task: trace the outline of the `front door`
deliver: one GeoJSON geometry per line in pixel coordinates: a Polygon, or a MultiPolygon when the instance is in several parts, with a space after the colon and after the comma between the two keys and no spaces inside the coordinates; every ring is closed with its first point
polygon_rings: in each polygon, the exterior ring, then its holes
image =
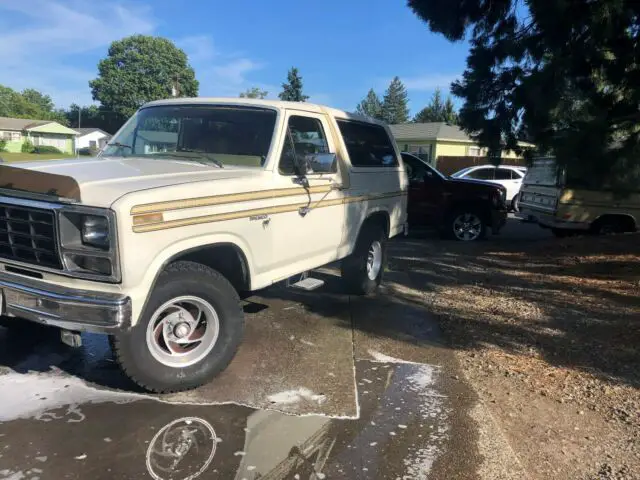
{"type": "Polygon", "coordinates": [[[413,156],[403,153],[402,158],[406,168],[409,182],[408,216],[411,223],[417,225],[428,225],[438,223],[442,214],[443,179],[434,170],[421,160],[413,156]]]}
{"type": "Polygon", "coordinates": [[[274,171],[276,186],[275,190],[274,207],[279,213],[272,215],[270,228],[273,235],[274,261],[274,281],[278,281],[293,275],[337,260],[345,226],[345,206],[343,202],[343,193],[340,189],[341,180],[337,162],[330,173],[318,173],[308,172],[303,180],[297,172],[295,158],[311,158],[314,154],[335,153],[336,150],[325,115],[294,111],[289,111],[285,119],[287,127],[285,131],[286,136],[277,166],[274,171]]]}

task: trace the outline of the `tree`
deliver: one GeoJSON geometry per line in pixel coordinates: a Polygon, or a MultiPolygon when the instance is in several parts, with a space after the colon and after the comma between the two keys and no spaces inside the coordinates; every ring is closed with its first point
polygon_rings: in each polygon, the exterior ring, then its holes
{"type": "Polygon", "coordinates": [[[303,94],[303,88],[302,77],[300,76],[297,68],[293,67],[289,70],[287,77],[287,82],[282,84],[283,91],[278,95],[281,100],[285,101],[302,102],[306,101],[309,97],[303,94]]]}
{"type": "Polygon", "coordinates": [[[267,96],[269,92],[265,90],[263,90],[257,87],[253,87],[249,89],[248,88],[245,92],[241,92],[239,95],[240,98],[250,98],[263,99],[267,96]]]}
{"type": "Polygon", "coordinates": [[[65,125],[67,124],[66,116],[62,110],[56,110],[50,96],[33,89],[27,89],[22,92],[18,92],[8,87],[0,85],[0,116],[31,119],[38,120],[47,120],[56,121],[65,125]]]}
{"type": "Polygon", "coordinates": [[[451,124],[457,124],[458,120],[456,111],[450,96],[443,104],[441,90],[439,88],[434,91],[430,104],[425,107],[414,117],[413,121],[418,123],[435,122],[445,122],[451,124]]]}
{"type": "Polygon", "coordinates": [[[627,184],[637,184],[640,177],[640,81],[640,63],[637,55],[640,37],[640,3],[634,0],[600,0],[596,2],[556,0],[526,0],[526,10],[518,0],[471,0],[463,2],[423,0],[409,0],[409,6],[432,29],[454,42],[470,37],[471,47],[462,79],[452,85],[452,93],[464,100],[459,116],[463,128],[492,152],[498,152],[502,142],[505,148],[518,151],[518,140],[526,136],[542,151],[554,153],[559,163],[591,177],[621,185],[623,173],[627,184]]]}
{"type": "Polygon", "coordinates": [[[382,102],[378,96],[373,89],[370,89],[366,97],[357,105],[356,109],[356,113],[372,118],[380,120],[383,120],[383,107],[382,102]]]}
{"type": "Polygon", "coordinates": [[[81,107],[73,103],[65,113],[68,123],[71,128],[76,128],[80,127],[87,128],[98,128],[108,133],[113,134],[120,128],[126,119],[117,113],[105,110],[103,107],[99,107],[95,105],[85,106],[81,107]]]}
{"type": "Polygon", "coordinates": [[[382,118],[389,124],[396,124],[405,123],[409,120],[408,95],[405,87],[397,75],[391,82],[384,95],[382,106],[382,118]]]}
{"type": "Polygon", "coordinates": [[[128,118],[143,104],[149,101],[171,97],[173,92],[182,97],[197,96],[199,84],[195,77],[194,71],[188,63],[187,55],[169,40],[159,37],[135,35],[114,42],[110,45],[107,57],[98,63],[98,77],[89,82],[92,92],[93,99],[99,101],[105,110],[114,112],[124,119],[128,118]]]}

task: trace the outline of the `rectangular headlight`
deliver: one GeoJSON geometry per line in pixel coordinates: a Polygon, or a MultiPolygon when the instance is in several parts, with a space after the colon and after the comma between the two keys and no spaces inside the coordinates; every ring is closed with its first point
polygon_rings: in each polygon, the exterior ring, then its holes
{"type": "Polygon", "coordinates": [[[115,212],[107,209],[69,205],[60,209],[58,217],[60,244],[60,249],[65,270],[71,275],[80,278],[116,283],[120,281],[120,273],[117,243],[115,212]]]}

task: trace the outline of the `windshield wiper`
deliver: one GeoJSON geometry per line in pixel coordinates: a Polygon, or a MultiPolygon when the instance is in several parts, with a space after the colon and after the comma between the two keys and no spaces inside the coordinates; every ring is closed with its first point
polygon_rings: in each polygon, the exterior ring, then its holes
{"type": "Polygon", "coordinates": [[[133,147],[129,145],[118,142],[113,142],[106,145],[111,146],[128,148],[132,150],[133,150],[133,147]]]}
{"type": "Polygon", "coordinates": [[[219,161],[213,157],[209,156],[209,153],[196,150],[192,149],[186,149],[182,148],[174,153],[193,153],[197,154],[202,155],[204,160],[202,161],[198,159],[197,162],[204,164],[208,164],[212,163],[220,168],[224,168],[223,164],[219,161]]]}

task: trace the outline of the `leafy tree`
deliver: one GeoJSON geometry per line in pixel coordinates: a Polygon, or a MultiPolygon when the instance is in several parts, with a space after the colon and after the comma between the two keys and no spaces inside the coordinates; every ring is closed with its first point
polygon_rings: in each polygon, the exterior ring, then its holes
{"type": "Polygon", "coordinates": [[[19,118],[25,118],[37,120],[47,120],[56,121],[66,125],[67,123],[63,110],[56,110],[50,96],[43,94],[37,90],[27,89],[22,92],[18,92],[8,87],[0,85],[0,116],[19,118]]]}
{"type": "Polygon", "coordinates": [[[175,89],[178,96],[185,97],[197,96],[199,84],[183,50],[179,49],[169,40],[159,37],[135,35],[114,42],[110,45],[107,57],[98,63],[98,77],[89,82],[92,92],[93,99],[99,101],[105,110],[114,112],[124,119],[128,118],[143,104],[149,101],[171,97],[175,89]]]}
{"type": "Polygon", "coordinates": [[[376,119],[381,120],[383,119],[383,107],[382,102],[378,96],[373,89],[370,89],[366,97],[357,105],[356,109],[356,113],[376,119]]]}
{"type": "Polygon", "coordinates": [[[283,91],[278,95],[281,100],[285,101],[302,102],[306,101],[309,97],[303,94],[303,88],[302,77],[300,76],[297,68],[293,67],[289,70],[287,77],[287,82],[282,84],[283,91]]]}
{"type": "Polygon", "coordinates": [[[241,92],[239,95],[240,98],[248,98],[263,99],[267,96],[269,92],[265,90],[263,90],[258,87],[253,87],[249,89],[248,88],[245,92],[241,92]]]}
{"type": "Polygon", "coordinates": [[[602,0],[591,2],[572,0],[527,0],[525,12],[517,0],[478,0],[458,1],[408,0],[409,7],[434,31],[455,42],[469,37],[471,46],[463,78],[452,85],[452,92],[465,101],[460,113],[461,125],[493,153],[499,152],[501,141],[507,149],[519,151],[517,141],[524,137],[533,141],[541,151],[555,154],[559,162],[589,177],[625,187],[620,179],[625,177],[627,186],[637,184],[640,177],[640,64],[638,57],[640,34],[640,3],[634,0],[602,0]]]}
{"type": "Polygon", "coordinates": [[[447,97],[446,101],[442,102],[442,95],[440,89],[436,89],[432,97],[430,104],[425,107],[414,117],[413,121],[418,123],[435,122],[446,122],[450,124],[457,124],[458,120],[456,110],[450,97],[447,97]]]}
{"type": "Polygon", "coordinates": [[[76,128],[80,127],[87,128],[98,128],[108,133],[113,134],[120,128],[126,119],[116,112],[110,111],[95,105],[81,107],[73,103],[65,113],[68,123],[71,128],[76,128]]]}
{"type": "Polygon", "coordinates": [[[409,120],[408,95],[405,87],[397,75],[391,82],[384,95],[382,106],[382,118],[389,124],[396,124],[405,123],[409,120]]]}

